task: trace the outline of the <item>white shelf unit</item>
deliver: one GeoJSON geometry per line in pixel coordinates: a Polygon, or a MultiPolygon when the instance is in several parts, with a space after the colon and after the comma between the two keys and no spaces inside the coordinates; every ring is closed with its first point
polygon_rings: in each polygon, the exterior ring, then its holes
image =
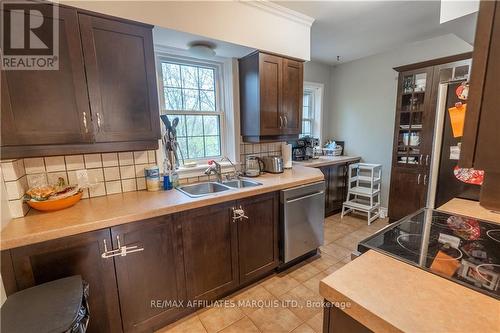
{"type": "Polygon", "coordinates": [[[379,164],[355,163],[350,165],[349,164],[348,177],[348,187],[347,200],[343,203],[341,217],[342,218],[347,214],[354,211],[359,211],[367,214],[368,225],[369,225],[380,216],[380,204],[381,178],[382,166],[379,164]]]}

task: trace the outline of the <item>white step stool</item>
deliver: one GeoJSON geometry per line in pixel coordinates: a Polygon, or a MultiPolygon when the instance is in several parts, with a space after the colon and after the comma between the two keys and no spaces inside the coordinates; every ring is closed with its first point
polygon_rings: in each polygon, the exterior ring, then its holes
{"type": "Polygon", "coordinates": [[[380,203],[381,181],[381,164],[355,163],[350,165],[349,164],[348,177],[348,189],[347,200],[343,203],[341,217],[342,218],[347,214],[354,211],[359,211],[367,213],[368,225],[369,225],[380,216],[380,203]]]}

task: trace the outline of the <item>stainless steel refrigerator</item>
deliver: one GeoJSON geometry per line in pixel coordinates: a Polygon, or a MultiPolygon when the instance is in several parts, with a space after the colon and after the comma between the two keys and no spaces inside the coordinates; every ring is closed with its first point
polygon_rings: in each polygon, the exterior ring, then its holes
{"type": "Polygon", "coordinates": [[[460,101],[456,93],[457,88],[461,85],[464,80],[459,80],[439,84],[438,99],[436,114],[435,133],[433,147],[430,184],[427,202],[427,207],[432,208],[437,208],[455,197],[472,200],[479,201],[480,186],[463,182],[457,179],[454,173],[454,170],[458,163],[458,156],[455,152],[462,138],[453,136],[450,114],[448,110],[454,107],[457,102],[461,102],[466,103],[466,101],[460,101]]]}

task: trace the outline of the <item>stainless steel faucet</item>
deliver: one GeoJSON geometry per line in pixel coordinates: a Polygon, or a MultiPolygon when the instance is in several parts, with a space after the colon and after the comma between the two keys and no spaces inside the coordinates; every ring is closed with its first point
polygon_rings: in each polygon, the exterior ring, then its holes
{"type": "Polygon", "coordinates": [[[212,160],[207,163],[209,163],[209,167],[206,169],[204,173],[208,176],[210,177],[211,174],[216,174],[218,183],[219,182],[222,182],[222,170],[221,165],[217,162],[213,160],[212,160]]]}

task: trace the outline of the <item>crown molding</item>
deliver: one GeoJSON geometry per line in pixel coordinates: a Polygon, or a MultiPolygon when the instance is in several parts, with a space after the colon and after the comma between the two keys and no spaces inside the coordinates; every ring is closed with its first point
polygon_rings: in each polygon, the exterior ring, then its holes
{"type": "Polygon", "coordinates": [[[239,2],[250,6],[258,8],[274,15],[279,16],[284,18],[306,26],[310,28],[315,19],[311,17],[301,13],[279,5],[273,2],[266,0],[240,0],[239,2]]]}

